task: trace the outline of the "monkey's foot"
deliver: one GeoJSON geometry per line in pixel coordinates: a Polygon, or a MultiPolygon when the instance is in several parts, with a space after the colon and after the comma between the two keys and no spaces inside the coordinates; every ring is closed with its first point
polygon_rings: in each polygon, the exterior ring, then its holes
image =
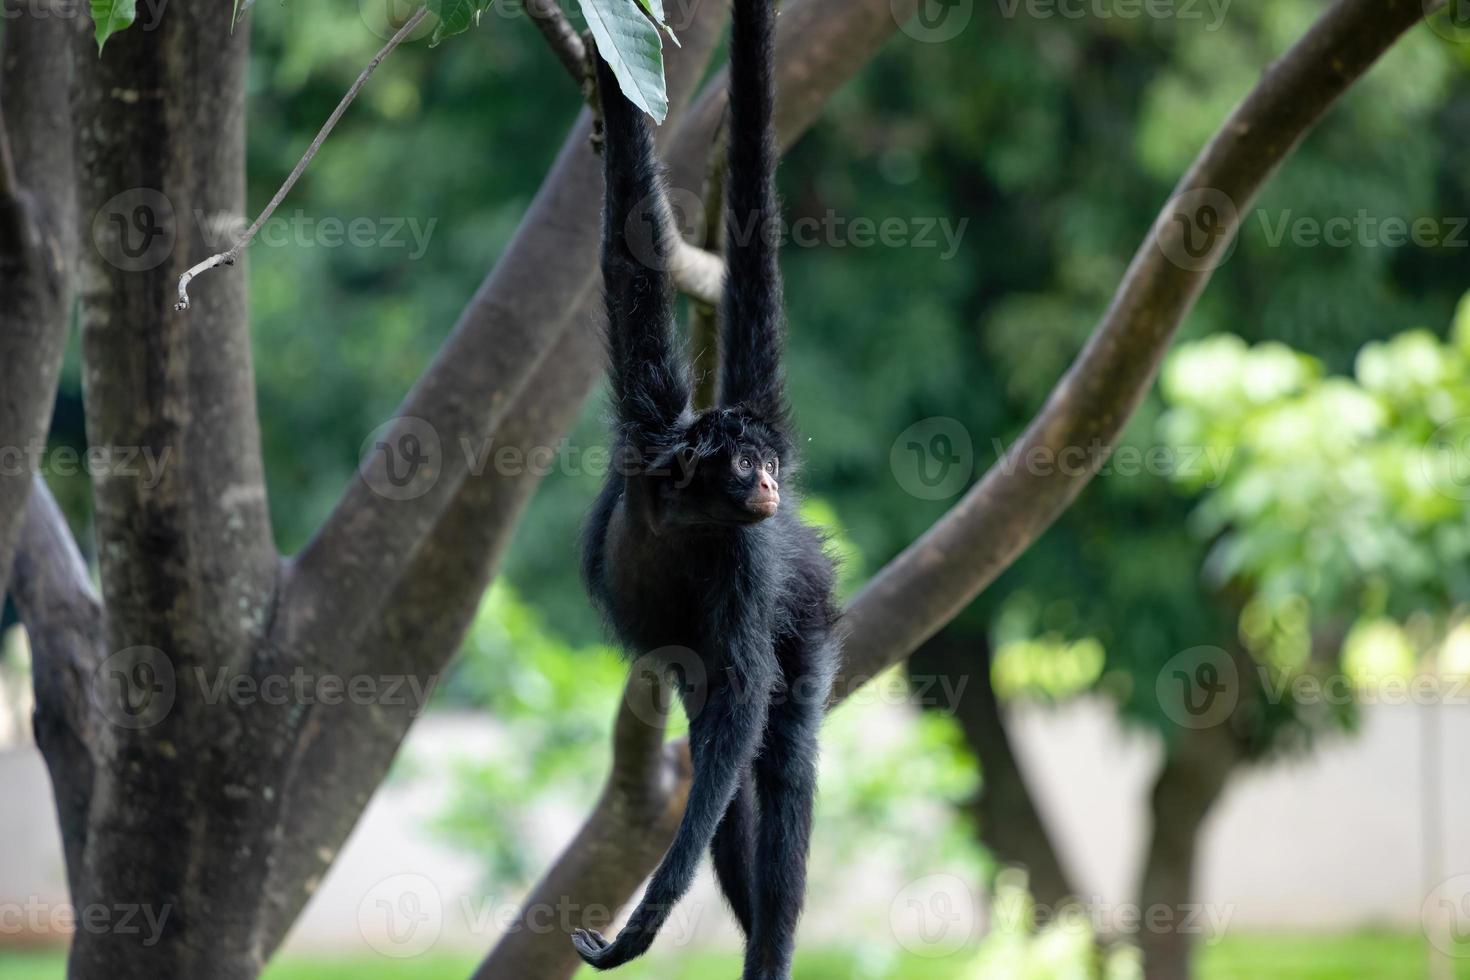
{"type": "Polygon", "coordinates": [[[611,944],[598,931],[579,929],[574,930],[571,938],[573,946],[584,961],[590,965],[601,968],[611,944]]]}

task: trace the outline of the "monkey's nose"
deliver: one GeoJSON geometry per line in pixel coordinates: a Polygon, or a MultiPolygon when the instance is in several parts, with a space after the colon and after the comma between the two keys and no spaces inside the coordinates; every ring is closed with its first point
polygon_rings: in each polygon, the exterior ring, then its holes
{"type": "Polygon", "coordinates": [[[762,473],[759,483],[759,488],[763,491],[774,491],[778,489],[778,485],[772,477],[768,474],[762,473]]]}

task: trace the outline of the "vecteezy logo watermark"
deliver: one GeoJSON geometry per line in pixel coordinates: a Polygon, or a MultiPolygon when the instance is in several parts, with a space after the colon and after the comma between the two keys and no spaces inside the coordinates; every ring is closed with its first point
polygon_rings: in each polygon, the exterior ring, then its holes
{"type": "Polygon", "coordinates": [[[24,446],[0,446],[0,476],[15,477],[30,473],[44,473],[65,478],[84,474],[97,481],[128,479],[138,479],[143,489],[151,490],[158,487],[172,458],[174,448],[166,445],[161,451],[152,447],[94,446],[82,451],[63,445],[49,450],[44,440],[36,440],[24,446]]]}
{"type": "Polygon", "coordinates": [[[1019,469],[1030,475],[1046,477],[1057,474],[1070,478],[1091,475],[1125,477],[1148,476],[1204,478],[1200,481],[1205,488],[1214,489],[1223,481],[1235,452],[1233,447],[1160,445],[1145,447],[1132,445],[1112,446],[1097,438],[1086,446],[1072,445],[1063,447],[1035,446],[1025,451],[1007,452],[1003,441],[992,438],[992,450],[996,453],[998,470],[1009,477],[1019,469]]]}
{"type": "MultiPolygon", "coordinates": [[[[316,248],[405,249],[408,261],[416,261],[425,255],[438,221],[437,216],[424,220],[411,216],[358,216],[346,219],[334,216],[316,217],[298,209],[288,215],[276,214],[263,223],[252,242],[267,248],[289,248],[297,250],[316,248]]],[[[208,247],[220,251],[228,250],[244,233],[248,226],[244,216],[232,213],[195,210],[192,216],[208,247]]]]}
{"type": "Polygon", "coordinates": [[[193,681],[205,704],[213,706],[225,702],[239,706],[320,705],[330,707],[346,704],[361,706],[408,706],[413,717],[417,717],[427,705],[438,682],[438,675],[429,675],[425,678],[412,674],[315,674],[298,667],[288,673],[275,673],[260,675],[231,672],[229,668],[218,668],[211,673],[201,666],[193,669],[193,681]]]}
{"type": "Polygon", "coordinates": [[[1177,195],[1164,208],[1154,229],[1154,239],[1159,249],[1170,262],[1188,271],[1205,271],[1220,267],[1233,253],[1237,240],[1233,230],[1238,226],[1238,211],[1232,199],[1225,192],[1212,188],[1197,188],[1177,195]]]}
{"type": "MultiPolygon", "coordinates": [[[[314,217],[299,209],[288,215],[275,215],[263,223],[251,243],[252,247],[306,249],[313,248],[402,249],[410,262],[424,257],[439,219],[398,216],[314,217]]],[[[99,255],[112,266],[126,272],[142,272],[156,268],[172,255],[180,237],[180,216],[167,196],[153,188],[134,188],[113,197],[95,214],[91,231],[99,255]]],[[[244,216],[233,212],[213,212],[197,209],[190,215],[205,246],[216,251],[228,250],[243,235],[248,224],[244,216]]]]}
{"type": "Polygon", "coordinates": [[[93,242],[100,256],[111,265],[125,272],[139,272],[151,270],[165,261],[173,251],[177,233],[174,208],[168,198],[157,190],[134,187],[111,198],[95,215],[92,228],[93,242]]]}
{"type": "Polygon", "coordinates": [[[154,726],[163,720],[172,709],[176,695],[176,679],[172,661],[160,650],[147,646],[135,646],[116,652],[104,660],[92,674],[90,692],[94,705],[108,721],[122,729],[141,730],[154,726]]]}
{"type": "Polygon", "coordinates": [[[425,420],[414,417],[400,417],[385,423],[374,430],[361,445],[359,473],[367,484],[375,493],[388,499],[401,501],[417,498],[433,489],[443,468],[443,449],[436,429],[425,420]]]}
{"type": "MultiPolygon", "coordinates": [[[[803,215],[791,219],[753,215],[727,224],[726,236],[738,246],[764,240],[768,245],[802,249],[815,248],[844,249],[891,248],[936,249],[942,262],[956,257],[970,218],[953,219],[943,216],[848,216],[829,208],[824,213],[803,215]]],[[[634,258],[647,268],[667,270],[677,258],[678,240],[703,242],[707,224],[703,199],[691,190],[676,187],[665,190],[662,202],[656,196],[642,200],[632,210],[624,224],[625,241],[634,258]],[[660,241],[656,233],[661,225],[654,220],[664,206],[669,237],[660,241]]]]}
{"type": "Polygon", "coordinates": [[[1362,207],[1353,216],[1338,215],[1324,219],[1309,215],[1298,215],[1291,209],[1285,209],[1274,215],[1263,209],[1257,209],[1255,215],[1267,247],[1276,248],[1287,242],[1294,248],[1314,248],[1322,246],[1333,248],[1399,248],[1411,244],[1420,248],[1464,249],[1470,246],[1470,218],[1421,216],[1411,220],[1400,216],[1377,217],[1362,207]]]}
{"type": "Polygon", "coordinates": [[[696,718],[703,710],[708,691],[708,678],[704,660],[693,649],[677,646],[668,646],[650,652],[638,658],[631,667],[631,675],[644,683],[628,684],[625,693],[628,708],[636,718],[654,727],[661,727],[667,722],[671,696],[678,694],[688,718],[696,718]]]}
{"type": "Polygon", "coordinates": [[[1211,646],[1198,646],[1177,654],[1166,663],[1156,678],[1156,696],[1164,716],[1182,727],[1193,729],[1205,729],[1221,724],[1229,718],[1238,704],[1241,688],[1239,675],[1233,659],[1225,650],[1211,646]]]}
{"type": "Polygon", "coordinates": [[[69,903],[50,903],[32,895],[22,902],[0,902],[0,936],[62,935],[73,932],[101,935],[139,936],[139,944],[147,949],[157,945],[172,911],[172,905],[153,906],[148,904],[126,903],[73,905],[69,903]]]}
{"type": "MultiPolygon", "coordinates": [[[[359,0],[359,12],[361,20],[373,34],[385,41],[393,37],[423,4],[417,0],[359,0]]],[[[405,41],[416,41],[431,35],[437,24],[437,19],[432,16],[426,17],[405,41]]]]}
{"type": "Polygon", "coordinates": [[[967,883],[959,877],[949,874],[931,874],[909,883],[894,898],[890,906],[890,927],[900,946],[910,953],[927,958],[940,958],[952,955],[966,946],[975,932],[977,924],[977,902],[967,883]]]}
{"type": "Polygon", "coordinates": [[[357,916],[359,932],[372,948],[383,955],[394,958],[409,958],[421,955],[433,947],[438,940],[443,928],[443,904],[439,890],[431,880],[420,874],[399,874],[380,881],[370,889],[359,904],[357,916]]]}
{"type": "MultiPolygon", "coordinates": [[[[0,8],[0,21],[25,18],[39,20],[54,19],[69,20],[91,15],[88,0],[7,0],[0,8]]],[[[170,0],[137,0],[135,10],[136,18],[129,30],[151,32],[158,27],[170,0]]]]}
{"type": "Polygon", "coordinates": [[[1461,501],[1470,500],[1470,416],[1461,416],[1442,425],[1430,436],[1421,452],[1421,465],[1427,481],[1439,493],[1448,498],[1461,501]]]}
{"type": "Polygon", "coordinates": [[[1219,905],[1196,903],[1139,905],[1134,903],[1117,903],[1094,897],[1072,901],[1057,907],[1006,896],[995,903],[992,924],[1009,932],[1024,932],[1044,923],[1052,923],[1063,929],[1085,931],[1095,936],[1134,936],[1144,933],[1159,935],[1171,934],[1201,936],[1208,945],[1223,938],[1236,911],[1234,904],[1219,905]]]}
{"type": "Polygon", "coordinates": [[[974,0],[918,0],[910,15],[911,0],[890,0],[891,14],[903,32],[911,38],[924,43],[943,43],[954,39],[970,24],[974,14],[974,0]]]}
{"type": "Polygon", "coordinates": [[[1433,31],[1441,37],[1454,43],[1470,43],[1470,0],[1451,0],[1441,7],[1441,0],[1422,0],[1427,22],[1433,31]]]}
{"type": "Polygon", "coordinates": [[[1421,908],[1421,922],[1426,936],[1434,947],[1445,955],[1456,958],[1470,958],[1470,874],[1460,874],[1440,883],[1426,898],[1421,908]]]}
{"type": "Polygon", "coordinates": [[[968,430],[956,419],[945,417],[931,417],[918,422],[904,430],[891,446],[890,467],[901,488],[914,497],[926,500],[941,500],[955,496],[968,484],[974,465],[973,443],[968,430]]]}
{"type": "Polygon", "coordinates": [[[670,269],[677,256],[679,241],[703,242],[705,238],[706,221],[704,204],[700,196],[685,188],[670,187],[661,196],[655,195],[643,198],[631,210],[624,224],[624,239],[632,256],[646,268],[663,271],[670,269]],[[659,228],[667,228],[667,236],[658,235],[659,228]]]}
{"type": "Polygon", "coordinates": [[[1072,20],[1088,19],[1105,20],[1136,20],[1144,18],[1155,20],[1175,20],[1183,22],[1204,21],[1205,31],[1217,31],[1223,24],[1233,0],[996,0],[1004,18],[1014,19],[1020,12],[1033,19],[1062,18],[1072,20]]]}

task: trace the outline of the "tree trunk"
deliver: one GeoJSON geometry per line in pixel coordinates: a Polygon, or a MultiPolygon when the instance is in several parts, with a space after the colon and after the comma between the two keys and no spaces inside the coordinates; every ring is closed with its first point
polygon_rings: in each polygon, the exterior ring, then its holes
{"type": "Polygon", "coordinates": [[[1191,914],[1194,901],[1195,867],[1202,830],[1207,818],[1242,758],[1241,743],[1226,724],[1202,730],[1185,730],[1169,748],[1150,797],[1152,828],[1139,891],[1139,905],[1143,913],[1138,939],[1144,954],[1146,980],[1187,980],[1191,975],[1192,952],[1198,931],[1195,924],[1207,921],[1208,917],[1191,914]]]}
{"type": "Polygon", "coordinates": [[[984,637],[962,639],[945,630],[916,651],[909,664],[909,676],[930,693],[957,692],[955,704],[925,704],[928,709],[954,713],[967,743],[979,760],[983,786],[970,807],[979,838],[1001,864],[1024,867],[1040,918],[1044,920],[1077,896],[1077,892],[1063,867],[1045,823],[1035,803],[1015,755],[992,682],[990,645],[984,637]]]}

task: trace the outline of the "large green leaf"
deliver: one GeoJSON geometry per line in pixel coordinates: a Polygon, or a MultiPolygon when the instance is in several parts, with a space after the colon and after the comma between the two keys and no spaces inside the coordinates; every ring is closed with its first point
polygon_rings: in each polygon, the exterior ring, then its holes
{"type": "Polygon", "coordinates": [[[663,69],[661,37],[657,29],[640,8],[637,0],[579,0],[581,9],[595,40],[599,55],[605,59],[616,77],[623,92],[633,103],[653,117],[656,122],[662,123],[667,114],[668,102],[663,69]]]}
{"type": "Polygon", "coordinates": [[[111,35],[132,25],[136,18],[136,0],[91,0],[90,6],[95,28],[95,33],[100,55],[106,41],[111,35]]]}
{"type": "Polygon", "coordinates": [[[431,43],[437,44],[447,37],[462,33],[479,20],[480,15],[492,4],[493,0],[428,0],[427,5],[430,11],[440,19],[435,29],[431,43]]]}

